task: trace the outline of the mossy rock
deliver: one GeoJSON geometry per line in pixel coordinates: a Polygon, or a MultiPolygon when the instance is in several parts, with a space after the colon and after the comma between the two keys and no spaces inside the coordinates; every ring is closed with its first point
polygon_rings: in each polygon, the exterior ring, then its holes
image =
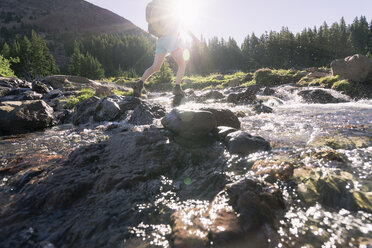
{"type": "Polygon", "coordinates": [[[350,136],[345,136],[341,134],[337,134],[333,136],[328,135],[316,137],[310,144],[311,146],[316,147],[322,147],[327,146],[333,149],[343,149],[350,150],[358,148],[364,148],[368,147],[372,145],[372,137],[370,136],[354,136],[348,135],[350,136]]]}
{"type": "Polygon", "coordinates": [[[298,184],[298,188],[297,189],[299,197],[308,205],[313,205],[318,202],[326,206],[338,209],[342,208],[353,211],[363,210],[372,213],[372,183],[367,181],[362,182],[363,186],[359,188],[359,181],[356,180],[353,175],[345,171],[338,169],[334,170],[323,168],[304,169],[300,168],[301,169],[296,169],[294,175],[298,184]]]}
{"type": "Polygon", "coordinates": [[[262,68],[264,69],[257,70],[254,75],[254,80],[258,85],[265,86],[276,86],[284,84],[295,83],[299,80],[302,76],[295,71],[287,70],[274,70],[266,68],[262,68]]]}

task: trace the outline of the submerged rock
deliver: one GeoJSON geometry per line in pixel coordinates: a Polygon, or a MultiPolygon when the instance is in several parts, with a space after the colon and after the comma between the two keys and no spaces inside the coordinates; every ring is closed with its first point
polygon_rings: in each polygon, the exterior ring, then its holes
{"type": "Polygon", "coordinates": [[[298,184],[298,193],[300,198],[309,205],[313,205],[317,202],[330,207],[337,209],[343,208],[352,211],[363,210],[372,213],[372,186],[370,182],[361,183],[362,187],[357,185],[361,184],[355,179],[353,175],[347,172],[337,169],[334,170],[325,168],[321,168],[307,169],[301,168],[296,170],[295,173],[296,180],[298,184]]]}
{"type": "Polygon", "coordinates": [[[161,122],[165,128],[175,133],[183,138],[188,139],[199,139],[206,136],[210,132],[217,126],[216,117],[211,112],[207,111],[187,110],[173,109],[170,113],[163,118],[161,122]]]}
{"type": "Polygon", "coordinates": [[[207,247],[211,244],[217,247],[269,247],[267,240],[269,235],[273,241],[278,238],[266,231],[271,230],[275,230],[278,225],[278,221],[277,217],[284,208],[284,203],[280,191],[273,189],[265,188],[257,182],[250,179],[245,179],[226,186],[225,190],[221,191],[209,205],[207,208],[194,208],[177,211],[172,217],[173,222],[172,229],[172,239],[174,247],[207,247]]]}
{"type": "Polygon", "coordinates": [[[372,145],[372,138],[370,134],[362,133],[354,133],[356,134],[350,133],[336,133],[334,134],[330,134],[320,135],[314,138],[309,144],[310,145],[314,147],[329,147],[333,149],[343,149],[350,150],[358,148],[364,148],[368,147],[372,145]]]}
{"type": "Polygon", "coordinates": [[[281,159],[276,159],[274,160],[262,160],[256,161],[253,165],[251,169],[254,171],[257,176],[264,176],[266,181],[273,183],[274,182],[278,179],[284,181],[288,181],[292,178],[294,169],[294,165],[292,162],[281,159]]]}
{"type": "Polygon", "coordinates": [[[225,140],[226,140],[229,151],[232,154],[246,155],[260,151],[267,151],[271,149],[269,142],[268,142],[264,139],[262,137],[254,136],[242,131],[236,131],[238,132],[234,132],[227,135],[225,140]]]}
{"type": "Polygon", "coordinates": [[[42,100],[38,100],[34,101],[25,101],[21,102],[17,101],[9,102],[0,102],[0,133],[5,134],[14,134],[25,133],[42,129],[51,126],[53,122],[54,118],[54,112],[52,108],[42,100]]]}

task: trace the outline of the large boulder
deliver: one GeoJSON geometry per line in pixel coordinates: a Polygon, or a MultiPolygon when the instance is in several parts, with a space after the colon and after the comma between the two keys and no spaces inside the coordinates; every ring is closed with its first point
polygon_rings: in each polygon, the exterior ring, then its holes
{"type": "Polygon", "coordinates": [[[170,113],[163,118],[161,122],[165,128],[175,133],[183,138],[188,139],[197,139],[201,138],[205,136],[214,129],[217,125],[216,118],[214,114],[208,111],[192,110],[187,110],[173,109],[170,113]]]}
{"type": "Polygon", "coordinates": [[[0,102],[0,133],[7,135],[14,134],[25,133],[42,129],[52,125],[54,118],[54,113],[53,108],[41,100],[34,101],[24,101],[0,102]]]}
{"type": "Polygon", "coordinates": [[[225,139],[227,143],[229,151],[232,154],[247,155],[255,152],[262,151],[267,151],[271,149],[270,144],[266,140],[261,137],[257,136],[253,136],[245,132],[241,131],[239,131],[228,134],[225,139]]]}
{"type": "Polygon", "coordinates": [[[238,118],[231,110],[227,109],[216,109],[208,108],[204,108],[200,110],[202,110],[212,112],[215,116],[217,122],[217,126],[224,126],[240,129],[241,125],[241,124],[238,118]]]}
{"type": "Polygon", "coordinates": [[[365,56],[360,54],[355,54],[355,55],[347,57],[348,58],[335,60],[331,63],[332,73],[334,76],[338,75],[343,78],[351,80],[357,82],[361,82],[372,81],[372,60],[365,56]]]}
{"type": "Polygon", "coordinates": [[[40,94],[46,94],[50,92],[50,90],[47,85],[46,85],[43,83],[38,81],[34,81],[33,83],[32,81],[32,87],[33,91],[34,91],[40,94]]]}

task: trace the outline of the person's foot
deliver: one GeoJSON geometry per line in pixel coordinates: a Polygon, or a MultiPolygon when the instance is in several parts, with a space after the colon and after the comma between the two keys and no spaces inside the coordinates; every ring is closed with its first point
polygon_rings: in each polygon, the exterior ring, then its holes
{"type": "Polygon", "coordinates": [[[131,87],[133,88],[133,96],[137,97],[141,97],[143,88],[144,88],[144,84],[141,79],[140,81],[139,79],[139,81],[133,83],[131,87]]]}
{"type": "Polygon", "coordinates": [[[176,96],[180,95],[185,96],[185,94],[180,85],[178,84],[176,84],[173,89],[172,91],[175,96],[176,96]]]}

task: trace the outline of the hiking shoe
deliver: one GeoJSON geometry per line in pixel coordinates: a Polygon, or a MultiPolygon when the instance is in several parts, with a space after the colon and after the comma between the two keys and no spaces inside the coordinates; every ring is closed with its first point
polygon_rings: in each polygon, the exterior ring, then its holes
{"type": "Polygon", "coordinates": [[[185,96],[185,94],[180,85],[178,84],[176,84],[173,89],[172,91],[175,96],[176,96],[180,95],[185,96]]]}
{"type": "Polygon", "coordinates": [[[144,87],[144,83],[140,80],[138,81],[134,83],[133,83],[131,87],[133,88],[133,96],[137,97],[141,97],[142,91],[144,87]]]}

